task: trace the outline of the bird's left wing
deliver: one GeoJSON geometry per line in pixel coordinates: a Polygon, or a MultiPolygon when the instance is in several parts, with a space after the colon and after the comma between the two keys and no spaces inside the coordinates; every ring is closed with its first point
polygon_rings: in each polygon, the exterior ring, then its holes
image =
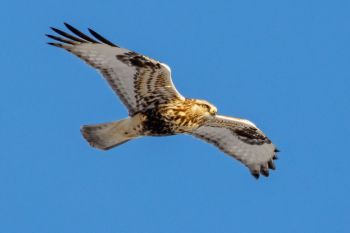
{"type": "Polygon", "coordinates": [[[170,68],[166,65],[150,58],[124,48],[120,48],[91,29],[88,30],[94,37],[93,39],[65,22],[65,25],[74,35],[65,32],[55,28],[50,28],[62,37],[51,35],[47,36],[61,43],[48,43],[51,45],[62,48],[79,57],[93,67],[99,70],[103,76],[128,109],[131,116],[141,111],[141,112],[153,107],[158,104],[166,102],[175,99],[185,99],[176,89],[172,81],[170,68]]]}
{"type": "Polygon", "coordinates": [[[251,172],[254,177],[258,178],[260,174],[267,176],[269,175],[269,169],[276,169],[273,160],[277,158],[276,154],[278,151],[275,146],[271,142],[254,124],[247,120],[236,118],[217,115],[203,125],[192,132],[191,134],[196,137],[204,140],[214,145],[224,152],[232,156],[241,162],[250,169],[251,172]]]}

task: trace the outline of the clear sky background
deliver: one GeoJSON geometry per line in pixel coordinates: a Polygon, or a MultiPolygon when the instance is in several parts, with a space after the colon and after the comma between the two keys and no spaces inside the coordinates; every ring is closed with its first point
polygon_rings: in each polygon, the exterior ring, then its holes
{"type": "Polygon", "coordinates": [[[18,1],[2,0],[0,12],[1,25],[0,130],[0,233],[107,233],[248,232],[291,232],[350,232],[350,187],[349,174],[350,156],[348,146],[350,142],[350,1],[303,0],[231,1],[67,1],[18,1]],[[49,26],[62,28],[65,21],[84,31],[91,27],[115,43],[157,59],[171,65],[175,86],[187,97],[206,99],[217,106],[221,114],[247,118],[256,123],[281,150],[276,170],[268,178],[254,179],[246,168],[214,147],[189,136],[180,136],[138,139],[106,152],[91,148],[80,135],[80,125],[106,122],[126,117],[127,111],[111,90],[95,71],[70,54],[44,44],[49,41],[43,34],[50,32],[49,26]]]}

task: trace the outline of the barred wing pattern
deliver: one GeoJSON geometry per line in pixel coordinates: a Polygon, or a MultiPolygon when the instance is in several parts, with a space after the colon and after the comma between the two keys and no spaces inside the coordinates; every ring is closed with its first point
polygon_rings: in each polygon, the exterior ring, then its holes
{"type": "Polygon", "coordinates": [[[135,115],[137,112],[141,112],[154,107],[158,104],[168,102],[169,100],[178,99],[184,100],[184,98],[176,89],[172,81],[170,68],[165,64],[159,62],[137,53],[120,47],[107,40],[93,30],[89,29],[89,31],[96,39],[87,36],[70,25],[65,22],[65,25],[75,36],[55,28],[50,28],[62,37],[47,34],[47,36],[62,43],[48,43],[51,45],[65,49],[83,60],[93,67],[99,70],[100,72],[128,109],[131,116],[135,115]]]}
{"type": "Polygon", "coordinates": [[[269,176],[269,169],[276,169],[273,160],[277,158],[276,154],[278,151],[274,145],[271,142],[254,124],[247,120],[217,115],[200,127],[192,132],[192,135],[208,142],[214,145],[224,152],[240,161],[249,168],[254,177],[259,178],[259,173],[265,176],[269,176]]]}

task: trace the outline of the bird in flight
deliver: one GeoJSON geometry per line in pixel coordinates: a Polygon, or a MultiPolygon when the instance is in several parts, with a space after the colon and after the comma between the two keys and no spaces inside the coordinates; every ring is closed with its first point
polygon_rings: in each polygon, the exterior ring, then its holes
{"type": "Polygon", "coordinates": [[[274,161],[277,157],[278,150],[265,134],[250,121],[243,119],[219,115],[215,106],[204,100],[185,98],[176,89],[171,78],[171,71],[168,65],[148,57],[121,47],[109,41],[93,30],[88,29],[94,39],[68,24],[64,23],[71,34],[55,28],[50,28],[59,35],[46,35],[57,42],[49,42],[48,44],[65,50],[77,56],[99,71],[129,111],[129,117],[114,122],[91,125],[85,125],[80,128],[83,136],[91,146],[103,150],[107,150],[133,139],[144,136],[166,136],[180,134],[188,134],[212,144],[225,153],[237,159],[247,167],[255,178],[259,178],[260,174],[269,176],[269,169],[275,170],[274,161]]]}

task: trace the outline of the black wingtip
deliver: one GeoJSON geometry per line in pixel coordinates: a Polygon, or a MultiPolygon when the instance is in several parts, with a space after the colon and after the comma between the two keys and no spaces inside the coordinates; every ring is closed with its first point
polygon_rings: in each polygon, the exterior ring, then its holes
{"type": "Polygon", "coordinates": [[[74,41],[82,43],[86,43],[86,41],[74,36],[63,31],[59,29],[52,27],[50,27],[52,31],[53,30],[56,33],[60,35],[73,41],[74,41]]]}
{"type": "Polygon", "coordinates": [[[254,171],[250,173],[252,174],[252,175],[255,179],[259,179],[260,176],[259,171],[254,171]]]}
{"type": "Polygon", "coordinates": [[[68,29],[68,27],[75,28],[69,24],[70,23],[64,22],[63,23],[68,29]]]}
{"type": "Polygon", "coordinates": [[[75,29],[75,28],[66,22],[63,22],[63,23],[68,29],[72,28],[75,29]]]}
{"type": "Polygon", "coordinates": [[[276,148],[275,148],[274,152],[278,153],[279,151],[280,153],[280,150],[276,148]]]}
{"type": "Polygon", "coordinates": [[[46,36],[50,38],[58,41],[64,43],[73,45],[76,44],[72,41],[67,39],[52,35],[48,34],[45,34],[46,36]]]}
{"type": "Polygon", "coordinates": [[[72,35],[68,33],[54,27],[50,27],[52,31],[53,31],[63,37],[59,37],[51,35],[45,35],[50,38],[61,42],[70,44],[74,45],[77,43],[75,42],[84,43],[90,42],[99,44],[102,43],[115,47],[120,47],[105,38],[90,28],[88,29],[92,36],[96,38],[98,40],[96,40],[85,34],[80,31],[66,22],[64,22],[65,27],[75,35],[75,36],[72,35]]]}
{"type": "Polygon", "coordinates": [[[273,161],[271,159],[268,163],[268,167],[272,170],[276,170],[276,167],[273,161]]]}
{"type": "Polygon", "coordinates": [[[92,43],[99,43],[99,42],[86,35],[80,31],[69,24],[65,22],[64,21],[64,25],[73,33],[83,39],[92,43]]]}
{"type": "Polygon", "coordinates": [[[58,43],[49,42],[46,44],[53,46],[61,48],[62,46],[62,44],[58,43]]]}
{"type": "Polygon", "coordinates": [[[261,174],[265,176],[266,177],[270,176],[269,175],[269,173],[268,169],[261,169],[261,174]]]}
{"type": "Polygon", "coordinates": [[[103,43],[104,43],[111,46],[116,47],[120,47],[116,45],[102,36],[100,34],[89,28],[88,27],[88,31],[97,39],[103,43]]]}
{"type": "Polygon", "coordinates": [[[59,29],[52,27],[50,27],[50,29],[58,34],[62,35],[64,33],[66,32],[64,32],[59,29]]]}

